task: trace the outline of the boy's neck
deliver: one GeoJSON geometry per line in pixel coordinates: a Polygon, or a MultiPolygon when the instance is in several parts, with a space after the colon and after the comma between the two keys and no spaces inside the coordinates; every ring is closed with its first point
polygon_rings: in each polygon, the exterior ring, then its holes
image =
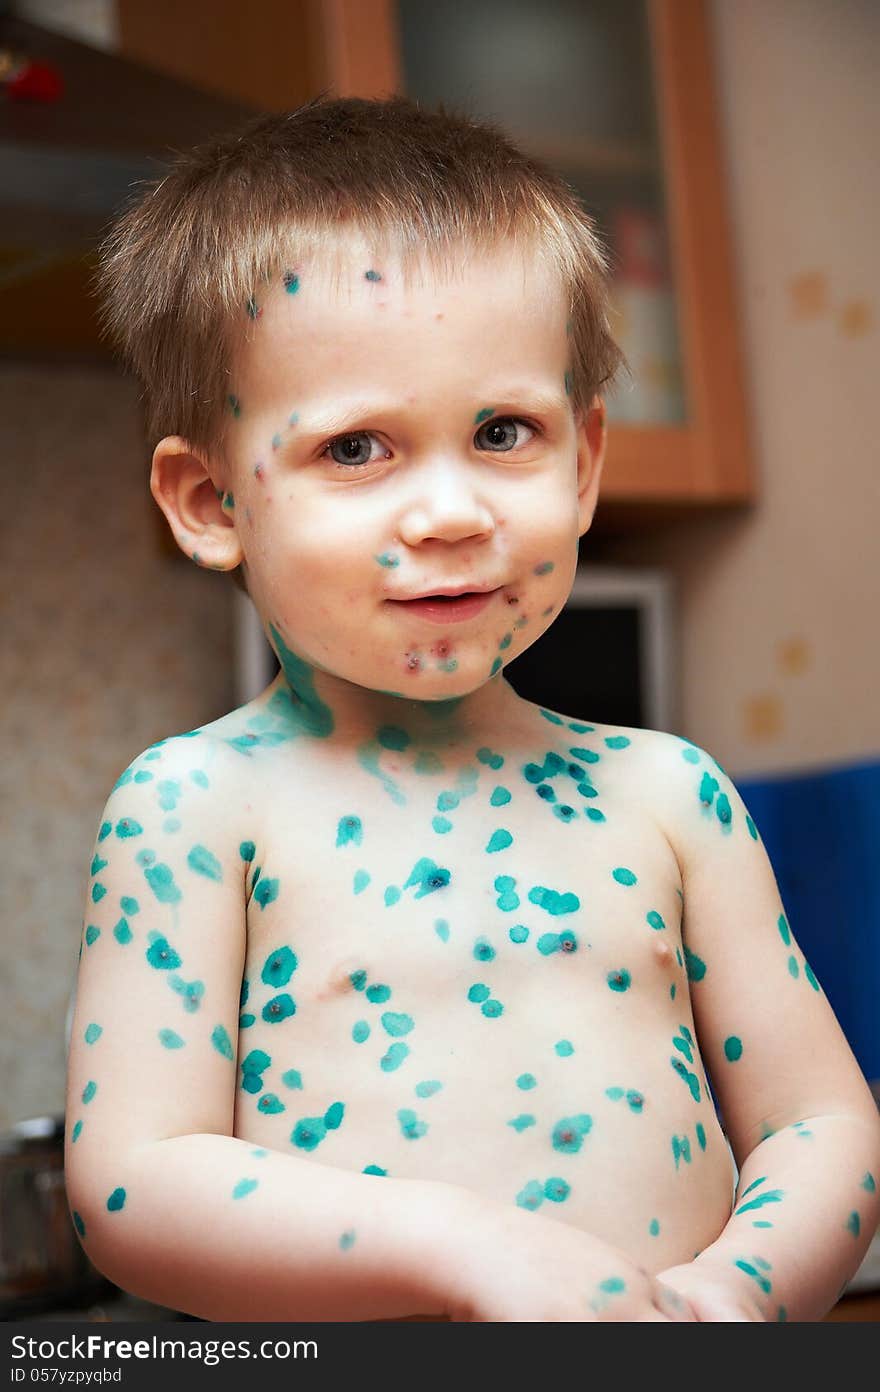
{"type": "Polygon", "coordinates": [[[444,700],[417,700],[399,693],[378,691],[360,686],[302,663],[286,663],[266,693],[268,711],[292,734],[306,734],[336,748],[359,752],[365,742],[378,741],[379,747],[401,752],[411,746],[414,751],[459,751],[473,756],[481,746],[488,746],[510,728],[512,720],[520,724],[525,705],[500,672],[468,695],[444,700]]]}

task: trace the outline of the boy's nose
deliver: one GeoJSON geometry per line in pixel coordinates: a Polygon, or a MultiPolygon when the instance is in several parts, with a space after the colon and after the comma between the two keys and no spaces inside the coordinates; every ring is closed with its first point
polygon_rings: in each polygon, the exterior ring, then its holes
{"type": "Polygon", "coordinates": [[[479,493],[467,469],[445,462],[421,471],[412,495],[398,517],[397,533],[405,544],[412,546],[429,539],[459,541],[467,538],[488,536],[495,530],[496,522],[490,506],[479,493]]]}

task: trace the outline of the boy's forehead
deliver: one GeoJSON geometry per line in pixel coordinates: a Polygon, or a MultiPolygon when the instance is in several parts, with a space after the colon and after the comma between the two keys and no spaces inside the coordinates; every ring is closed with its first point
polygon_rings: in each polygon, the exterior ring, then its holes
{"type": "Polygon", "coordinates": [[[357,234],[351,234],[299,259],[291,255],[289,269],[276,276],[261,298],[236,355],[236,374],[240,388],[266,386],[266,374],[279,375],[284,363],[307,365],[310,374],[320,372],[321,357],[327,352],[342,371],[345,362],[355,366],[361,357],[366,365],[378,350],[394,349],[398,337],[405,352],[407,333],[430,331],[438,349],[461,327],[465,333],[476,329],[481,340],[498,333],[510,353],[519,349],[524,359],[563,351],[568,307],[561,274],[540,251],[508,241],[485,246],[456,246],[440,257],[421,253],[406,257],[393,247],[378,248],[357,234]]]}

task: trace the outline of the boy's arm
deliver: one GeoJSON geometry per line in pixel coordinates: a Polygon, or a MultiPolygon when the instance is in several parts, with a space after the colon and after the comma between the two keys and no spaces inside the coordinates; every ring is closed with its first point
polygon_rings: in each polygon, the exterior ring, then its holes
{"type": "Polygon", "coordinates": [[[457,1225],[460,1193],[452,1186],[357,1174],[251,1144],[232,1136],[237,1076],[238,1013],[245,945],[246,848],[220,774],[228,752],[200,736],[170,741],[138,758],[110,795],[94,848],[68,1067],[66,1181],[75,1226],[93,1263],[116,1283],[141,1297],[211,1320],[360,1320],[439,1311],[450,1280],[442,1259],[457,1225]]]}
{"type": "Polygon", "coordinates": [[[681,866],[684,898],[683,930],[695,1023],[721,1116],[740,1172],[734,1210],[721,1235],[690,1264],[658,1274],[687,1296],[704,1319],[819,1320],[860,1265],[880,1218],[880,1125],[876,1104],[832,1010],[789,926],[769,858],[740,794],[715,760],[706,751],[667,735],[658,746],[656,771],[665,800],[659,814],[681,866]]]}

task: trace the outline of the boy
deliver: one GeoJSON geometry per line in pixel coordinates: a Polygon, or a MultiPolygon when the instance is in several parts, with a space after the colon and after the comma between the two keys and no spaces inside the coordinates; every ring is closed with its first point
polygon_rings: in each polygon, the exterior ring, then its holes
{"type": "Polygon", "coordinates": [[[760,836],[730,779],[707,752],[670,733],[603,726],[518,699],[502,668],[545,630],[566,600],[597,499],[606,436],[602,396],[622,359],[607,330],[605,268],[590,222],[565,185],[484,125],[396,100],[320,100],[181,157],[167,178],[122,216],[103,249],[106,320],[143,382],[153,457],[151,489],[182,549],[200,565],[242,573],[282,669],[260,697],[203,728],[157,743],[132,762],[110,794],[94,848],[69,1068],[67,1178],[74,1223],[94,1263],[127,1291],[210,1320],[818,1320],[859,1265],[876,1224],[880,1131],[872,1098],[821,989],[794,940],[760,836]]]}

